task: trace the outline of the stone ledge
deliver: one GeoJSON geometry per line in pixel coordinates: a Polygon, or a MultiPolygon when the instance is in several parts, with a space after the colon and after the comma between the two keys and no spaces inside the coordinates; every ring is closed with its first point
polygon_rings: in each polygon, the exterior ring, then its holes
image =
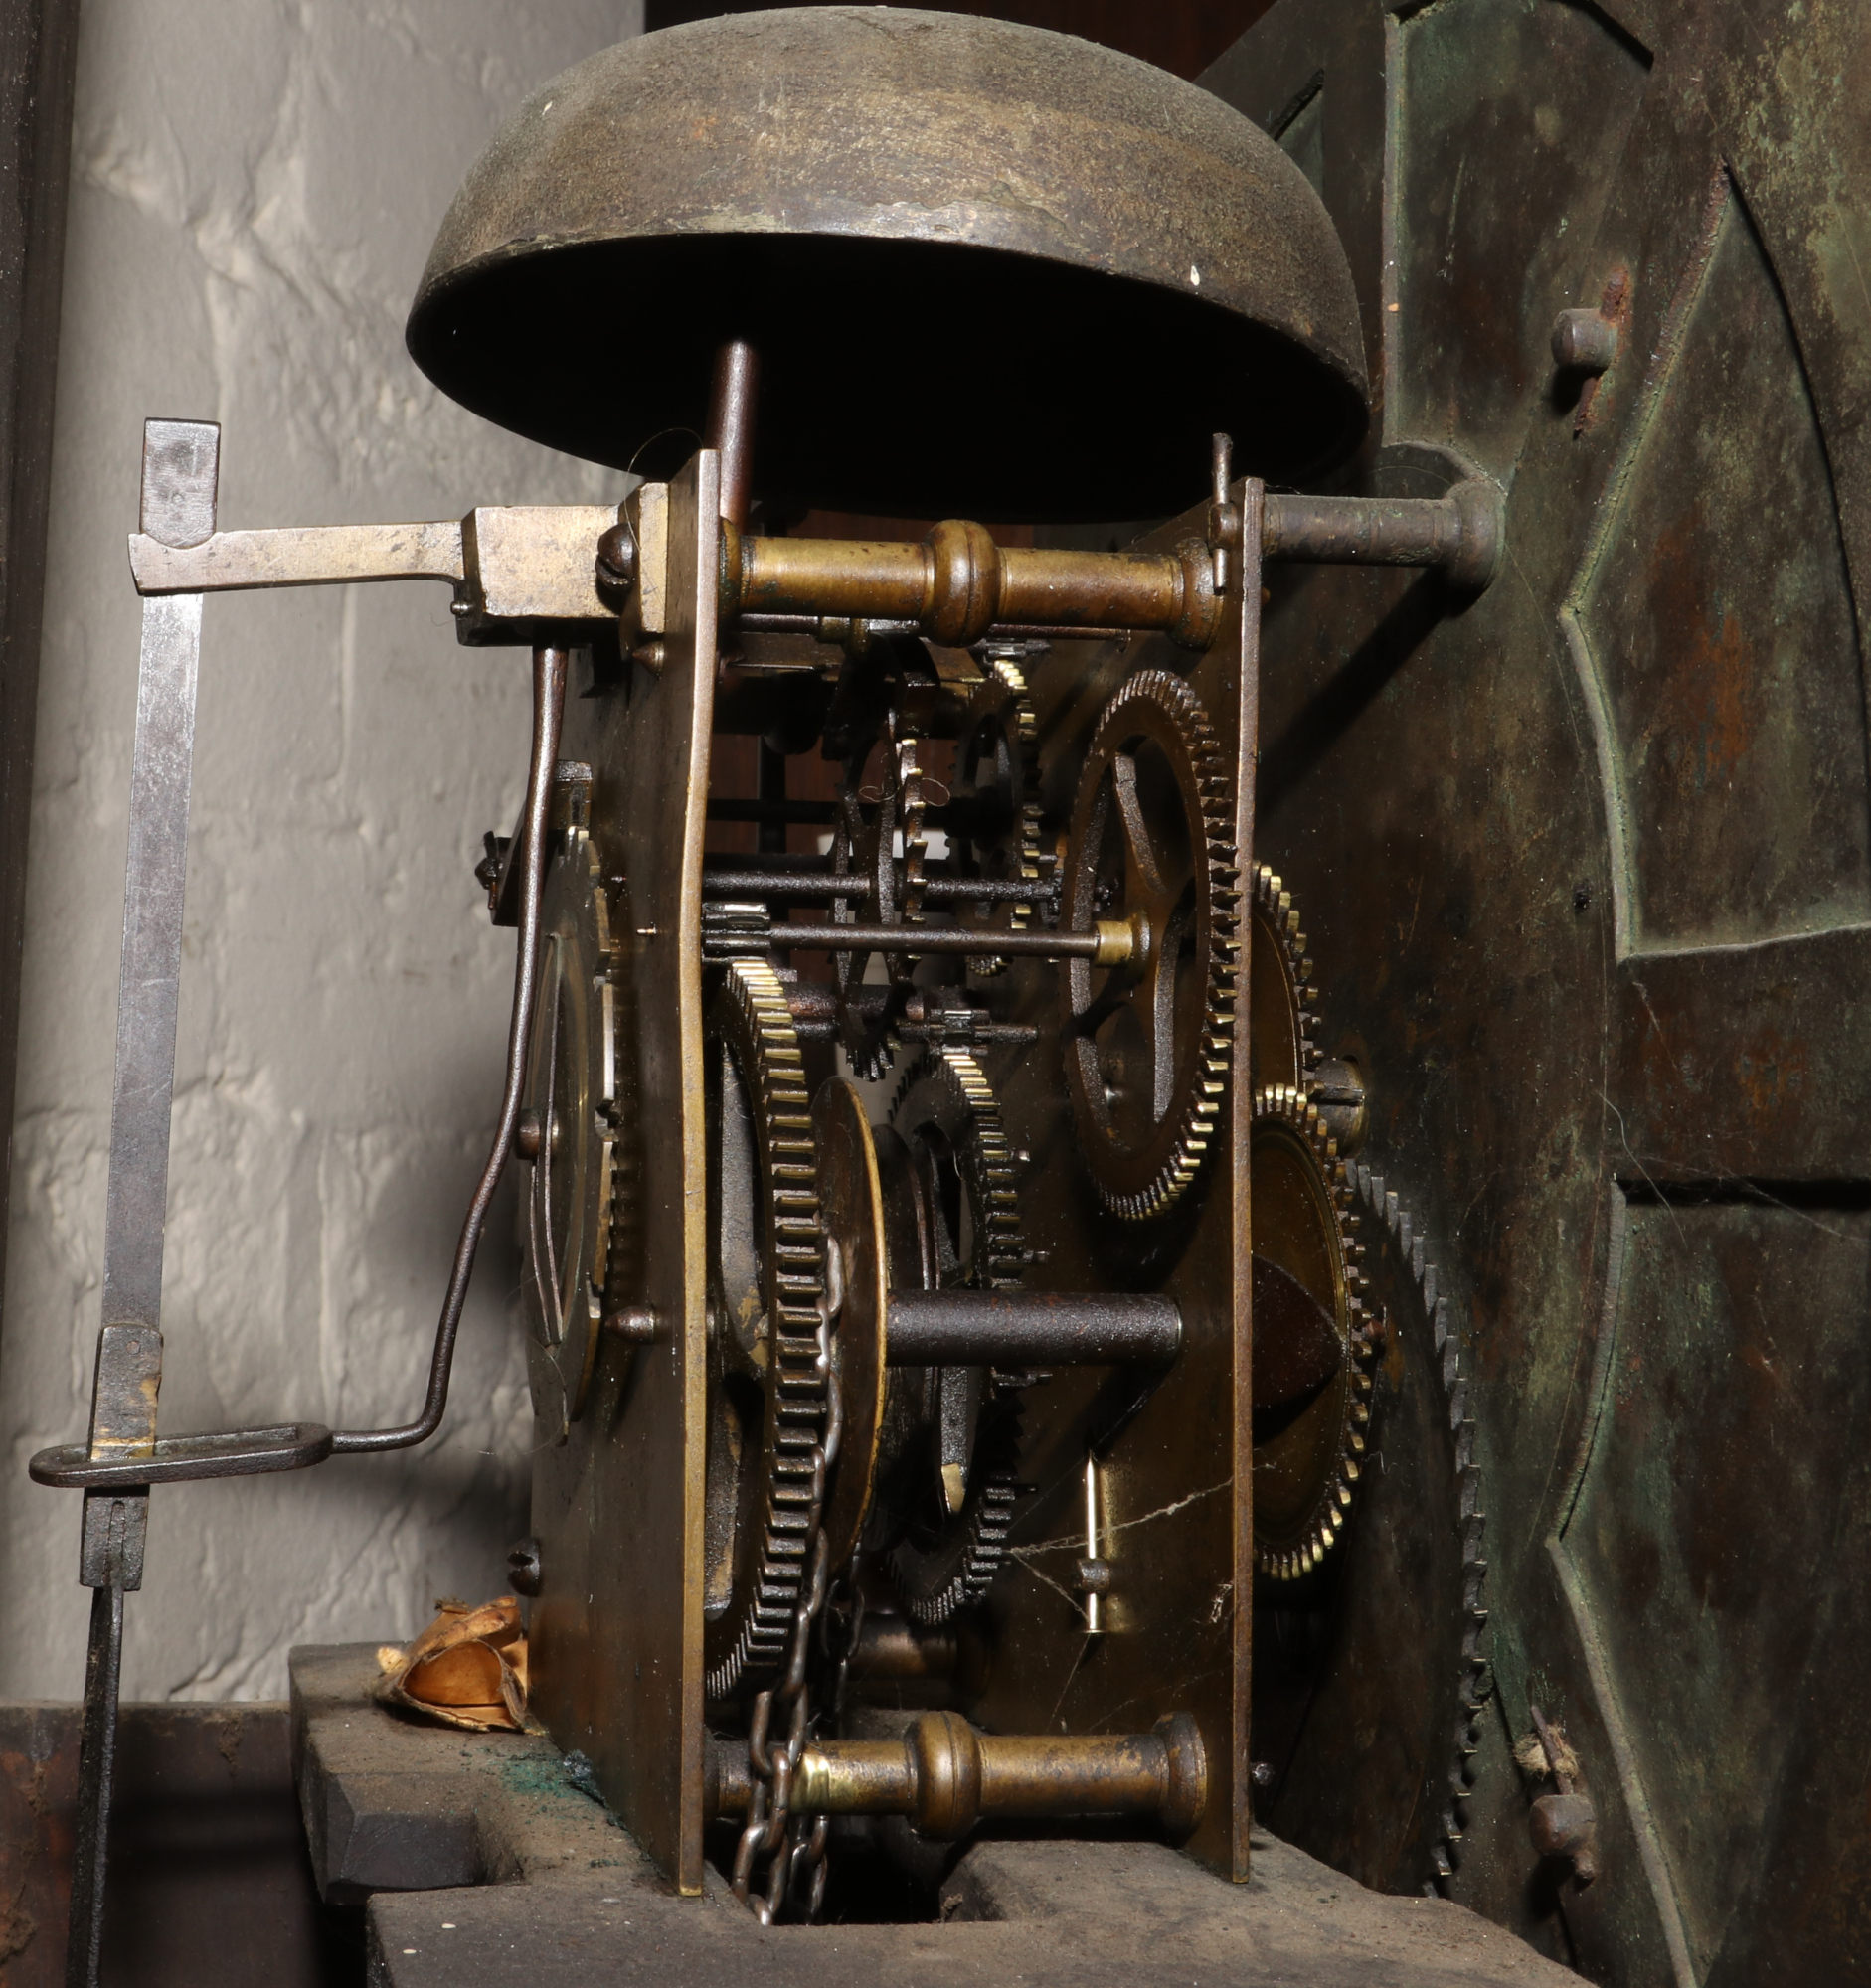
{"type": "Polygon", "coordinates": [[[765,1988],[909,1988],[938,1976],[946,1988],[984,1988],[1018,1979],[1028,1988],[1137,1988],[1209,1979],[1255,1988],[1559,1988],[1578,1979],[1496,1926],[1448,1901],[1375,1895],[1273,1837],[1257,1837],[1252,1882],[1230,1887],[1158,1843],[1059,1840],[977,1842],[943,1885],[940,1923],[761,1928],[711,1869],[702,1899],[679,1900],[603,1808],[568,1781],[558,1749],[531,1735],[470,1735],[402,1720],[368,1696],[376,1670],[374,1645],[298,1649],[291,1657],[294,1759],[318,1883],[327,1899],[369,1897],[370,1979],[379,1988],[547,1988],[561,1980],[587,1988],[715,1988],[756,1971],[765,1988]]]}

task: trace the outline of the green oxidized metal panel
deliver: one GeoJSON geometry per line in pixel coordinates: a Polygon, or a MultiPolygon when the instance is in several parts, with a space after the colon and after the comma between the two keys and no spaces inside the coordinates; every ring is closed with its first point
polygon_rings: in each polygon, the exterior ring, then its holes
{"type": "Polygon", "coordinates": [[[1789,1744],[1786,1686],[1804,1673],[1836,1564],[1844,1486],[1836,1466],[1871,1410],[1871,1373],[1862,1357],[1863,1323],[1871,1297],[1871,1211],[1751,1199],[1674,1196],[1633,1202],[1596,1443],[1564,1541],[1602,1634],[1608,1677],[1631,1733],[1633,1755],[1680,1900],[1689,1960],[1704,1976],[1760,1855],[1757,1792],[1777,1782],[1789,1744]]]}
{"type": "Polygon", "coordinates": [[[1417,1803],[1447,1793],[1411,1707],[1446,1708],[1443,1768],[1464,1783],[1446,1887],[1609,1988],[1734,1988],[1871,1980],[1871,1698],[1861,1687],[1871,1625],[1871,1465],[1863,1458],[1871,1229],[1871,898],[1861,619],[1871,548],[1871,41],[1847,0],[1281,0],[1210,81],[1307,157],[1351,255],[1385,418],[1353,488],[1426,495],[1473,460],[1507,491],[1507,568],[1472,605],[1399,575],[1275,572],[1264,648],[1260,848],[1294,892],[1315,961],[1322,1046],[1360,1061],[1372,1086],[1368,1163],[1407,1204],[1446,1307],[1482,1472],[1491,1695],[1469,1727],[1424,1665],[1454,1606],[1446,1535],[1425,1562],[1409,1513],[1434,1505],[1438,1378],[1404,1361],[1380,1398],[1381,1483],[1368,1486],[1339,1592],[1294,1597],[1257,1640],[1257,1679],[1271,1687],[1286,1651],[1310,1701],[1258,1707],[1257,1758],[1283,1744],[1266,1819],[1343,1869],[1404,1889],[1417,1803]],[[1565,1728],[1599,1818],[1599,1874],[1589,1886],[1532,1850],[1528,1809],[1552,1783],[1513,1764],[1536,1702],[1565,1728]],[[1619,331],[1617,359],[1597,381],[1557,372],[1547,342],[1560,309],[1604,306],[1619,331]]]}
{"type": "Polygon", "coordinates": [[[1871,913],[1871,808],[1867,801],[1863,705],[1849,587],[1823,441],[1790,323],[1756,229],[1724,180],[1708,255],[1682,283],[1664,361],[1616,487],[1577,614],[1606,696],[1622,806],[1613,824],[1625,843],[1631,944],[1748,939],[1823,928],[1871,913]]]}
{"type": "Polygon", "coordinates": [[[1591,236],[1649,76],[1645,53],[1593,9],[1556,0],[1447,0],[1402,20],[1394,32],[1392,142],[1396,174],[1387,365],[1386,438],[1451,442],[1496,476],[1510,475],[1534,402],[1550,392],[1553,298],[1577,284],[1591,236]]]}

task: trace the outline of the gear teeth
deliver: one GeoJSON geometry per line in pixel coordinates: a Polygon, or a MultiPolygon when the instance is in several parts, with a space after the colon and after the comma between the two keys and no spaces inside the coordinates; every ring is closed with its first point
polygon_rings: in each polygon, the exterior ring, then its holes
{"type": "MultiPolygon", "coordinates": [[[[1052,866],[1041,836],[1042,810],[1038,797],[1040,780],[1037,720],[1026,676],[1013,656],[989,654],[985,661],[986,678],[969,703],[968,730],[985,717],[998,718],[1009,748],[1019,759],[1019,824],[1014,862],[1020,881],[1038,883],[1052,866]]],[[[979,978],[1003,974],[1009,962],[1003,955],[985,954],[967,958],[967,970],[979,978]]],[[[1029,928],[1035,907],[1020,902],[1009,907],[1009,928],[1016,933],[1029,928]]]]}
{"type": "Polygon", "coordinates": [[[904,923],[922,923],[927,841],[924,825],[926,802],[917,738],[909,737],[899,740],[896,746],[897,778],[901,809],[902,861],[900,907],[904,923]]]}
{"type": "Polygon", "coordinates": [[[740,1070],[756,1131],[768,1239],[763,1284],[770,1315],[766,1478],[761,1510],[761,1545],[751,1577],[729,1605],[740,1615],[726,1653],[705,1675],[705,1694],[717,1703],[729,1699],[747,1680],[770,1675],[785,1658],[824,1486],[811,1458],[824,1434],[829,1406],[817,1339],[823,1290],[823,1238],[815,1186],[816,1170],[800,1049],[783,987],[769,962],[756,958],[727,965],[711,1010],[711,1026],[728,1040],[740,1070]]]}
{"type": "Polygon", "coordinates": [[[1434,1897],[1454,1873],[1453,1846],[1461,1841],[1465,1827],[1459,1806],[1473,1790],[1471,1762],[1479,1745],[1477,1718],[1489,1690],[1488,1660],[1480,1646],[1486,1630],[1487,1610],[1482,1604],[1488,1564],[1484,1558],[1485,1520],[1474,1453],[1471,1378],[1464,1369],[1463,1350],[1437,1267],[1429,1258],[1424,1232],[1383,1177],[1362,1164],[1351,1172],[1356,1197],[1390,1235],[1397,1257],[1417,1287],[1440,1376],[1451,1437],[1460,1521],[1463,1628],[1455,1688],[1456,1709],[1447,1783],[1452,1800],[1441,1817],[1441,1839],[1433,1850],[1433,1877],[1423,1890],[1434,1897]]]}
{"type": "Polygon", "coordinates": [[[1292,1126],[1306,1144],[1326,1184],[1346,1282],[1350,1379],[1336,1456],[1297,1546],[1280,1550],[1257,1549],[1257,1571],[1276,1580],[1297,1579],[1317,1566],[1343,1531],[1362,1472],[1359,1456],[1364,1449],[1377,1341],[1363,1330],[1364,1309],[1355,1292],[1362,1280],[1354,1264],[1363,1247],[1351,1239],[1360,1219],[1349,1208],[1359,1179],[1358,1171],[1337,1160],[1336,1148],[1317,1106],[1292,1084],[1264,1086],[1253,1098],[1253,1119],[1278,1118],[1292,1126]]]}
{"type": "MultiPolygon", "coordinates": [[[[913,925],[923,922],[923,897],[926,880],[927,840],[923,825],[927,802],[916,736],[907,735],[891,739],[887,787],[874,831],[863,824],[859,795],[847,788],[841,797],[833,838],[833,875],[862,872],[873,862],[896,876],[897,911],[894,918],[875,901],[869,911],[878,921],[913,925]],[[904,848],[900,860],[882,840],[900,833],[904,848]]],[[[839,1040],[854,1077],[867,1081],[880,1081],[894,1064],[897,1046],[895,1031],[910,988],[915,953],[884,953],[890,991],[882,1016],[865,1020],[850,1003],[863,983],[863,960],[852,954],[834,954],[839,1040]]],[[[849,900],[834,902],[834,921],[850,922],[849,900]]]]}
{"type": "MultiPolygon", "coordinates": [[[[1206,952],[1207,1005],[1184,1095],[1172,1107],[1173,1129],[1154,1173],[1139,1188],[1121,1187],[1106,1177],[1099,1163],[1114,1149],[1083,1096],[1088,1075],[1079,1056],[1068,1056],[1068,1077],[1097,1191],[1106,1210],[1126,1221],[1147,1221],[1171,1207],[1194,1182],[1210,1147],[1227,1087],[1218,1094],[1202,1080],[1205,1070],[1227,1062],[1231,1054],[1239,956],[1240,894],[1232,888],[1240,875],[1233,820],[1234,777],[1199,699],[1184,680],[1165,671],[1144,669],[1129,679],[1111,696],[1098,722],[1087,770],[1093,776],[1106,732],[1123,721],[1126,706],[1144,703],[1166,717],[1179,746],[1182,776],[1202,818],[1199,840],[1207,860],[1194,865],[1207,902],[1198,904],[1195,924],[1206,952]]],[[[1075,978],[1070,969],[1063,978],[1070,1024],[1075,978]]]]}
{"type": "MultiPolygon", "coordinates": [[[[936,1117],[916,1115],[916,1099],[948,1119],[943,1128],[956,1157],[974,1217],[975,1256],[964,1268],[967,1284],[977,1288],[1017,1288],[1027,1260],[1020,1218],[1015,1159],[1003,1126],[999,1102],[971,1051],[950,1045],[926,1051],[905,1076],[888,1117],[907,1138],[936,1117]]],[[[984,1405],[967,1495],[956,1526],[961,1530],[945,1568],[933,1575],[926,1560],[901,1544],[891,1556],[890,1570],[908,1615],[927,1627],[940,1624],[983,1599],[1004,1563],[1020,1485],[1018,1469],[1023,1388],[1033,1377],[993,1375],[994,1399],[984,1405]]]]}
{"type": "MultiPolygon", "coordinates": [[[[1291,894],[1277,874],[1267,864],[1256,864],[1248,886],[1252,902],[1276,947],[1292,1006],[1295,1072],[1299,1077],[1323,1060],[1310,1034],[1319,1017],[1312,1011],[1320,991],[1310,983],[1314,964],[1305,954],[1306,938],[1291,894]]],[[[1264,1072],[1259,1079],[1264,1085],[1276,1079],[1264,1072]]]]}

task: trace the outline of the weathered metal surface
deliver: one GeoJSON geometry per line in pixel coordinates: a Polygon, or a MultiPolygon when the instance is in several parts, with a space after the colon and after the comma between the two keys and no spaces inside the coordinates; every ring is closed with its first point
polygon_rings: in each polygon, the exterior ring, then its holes
{"type": "MultiPolygon", "coordinates": [[[[718,457],[703,450],[671,487],[669,532],[670,613],[660,676],[637,675],[632,693],[570,701],[564,750],[592,766],[591,829],[617,915],[620,1049],[619,1222],[627,1227],[636,1301],[667,1328],[663,1342],[641,1345],[603,1334],[584,1414],[535,1457],[534,1526],[541,1543],[542,1586],[531,1617],[535,1706],[563,1743],[588,1751],[607,1796],[654,1861],[690,1893],[702,1886],[702,1606],[706,1242],[701,971],[702,853],[708,784],[720,535],[718,457]]],[[[565,1426],[555,1408],[541,1425],[556,1433],[565,1426]]]]}
{"type": "Polygon", "coordinates": [[[410,321],[411,352],[444,391],[480,413],[553,445],[624,466],[661,430],[701,428],[713,355],[725,338],[748,338],[761,355],[764,390],[752,471],[758,492],[885,515],[1095,516],[1167,514],[1197,494],[1213,428],[1235,435],[1238,467],[1290,478],[1339,458],[1363,429],[1364,357],[1342,255],[1302,176],[1247,121],[1201,90],[1105,48],[997,21],[915,11],[828,7],[733,16],[631,41],[594,58],[538,90],[472,171],[438,237],[410,321]],[[823,309],[828,297],[864,299],[862,309],[823,309]]]}
{"type": "Polygon", "coordinates": [[[1461,481],[1445,497],[1372,499],[1275,494],[1266,499],[1264,553],[1268,560],[1434,568],[1442,570],[1461,593],[1482,592],[1497,576],[1503,556],[1500,488],[1483,477],[1461,481]]]}
{"type": "MultiPolygon", "coordinates": [[[[1458,0],[1386,12],[1316,0],[1276,7],[1209,80],[1307,158],[1349,250],[1366,322],[1381,327],[1383,424],[1353,487],[1426,496],[1471,461],[1507,483],[1508,580],[1457,616],[1432,582],[1356,573],[1276,576],[1266,633],[1262,847],[1302,905],[1321,986],[1319,1042],[1355,1058],[1369,1085],[1369,1163],[1411,1206],[1459,1340],[1472,1346],[1494,1689],[1449,1889],[1608,1984],[1864,1980],[1871,1855],[1861,1789],[1871,1737],[1850,1654],[1871,1630],[1862,1567],[1871,1508],[1857,1440],[1871,1178],[1864,1147],[1867,802],[1861,609],[1871,538],[1871,316],[1863,290],[1867,53],[1855,8],[1458,0]],[[1575,1748],[1598,1823],[1592,1882],[1536,1854],[1527,1819],[1555,1782],[1511,1764],[1537,1703],[1575,1748]],[[1549,334],[1564,309],[1616,324],[1617,349],[1595,380],[1552,363],[1549,334]]],[[[1384,1485],[1348,1568],[1396,1605],[1284,1626],[1324,1641],[1306,1731],[1330,1734],[1308,1798],[1282,1785],[1268,1816],[1373,1878],[1385,1844],[1344,1824],[1379,1764],[1359,1736],[1407,1731],[1393,1689],[1452,1603],[1451,1563],[1422,1570],[1435,1374],[1407,1367],[1377,1426],[1384,1485]]]]}
{"type": "MultiPolygon", "coordinates": [[[[170,1119],[202,602],[198,593],[154,600],[144,607],[132,777],[103,1280],[103,1321],[159,1327],[170,1119]]],[[[197,543],[213,533],[220,429],[210,423],[146,422],[141,523],[148,536],[174,544],[197,543]]]]}
{"type": "Polygon", "coordinates": [[[89,1490],[148,1486],[156,1483],[251,1475],[302,1468],[322,1461],[332,1452],[333,1432],[321,1424],[300,1423],[215,1434],[157,1439],[143,1455],[95,1457],[85,1444],[60,1445],[35,1453],[29,1467],[34,1482],[54,1488],[89,1490]]]}
{"type": "MultiPolygon", "coordinates": [[[[609,506],[478,507],[461,520],[217,532],[192,545],[173,547],[142,531],[129,537],[131,574],[144,596],[426,579],[451,584],[456,637],[467,646],[535,645],[602,635],[613,625],[615,608],[597,592],[597,550],[604,533],[616,530],[616,510],[609,506]]],[[[648,545],[637,576],[654,614],[660,615],[663,551],[657,511],[643,533],[648,545]]]]}

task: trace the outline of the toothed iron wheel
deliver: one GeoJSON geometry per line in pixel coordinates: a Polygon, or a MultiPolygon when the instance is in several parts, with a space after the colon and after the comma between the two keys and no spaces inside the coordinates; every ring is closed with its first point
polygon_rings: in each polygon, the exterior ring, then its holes
{"type": "Polygon", "coordinates": [[[560,1442],[582,1410],[594,1369],[610,1273],[618,1095],[617,1026],[612,905],[597,852],[583,823],[564,828],[545,880],[540,987],[529,1057],[527,1093],[516,1138],[518,1157],[531,1164],[522,1180],[525,1258],[521,1300],[529,1328],[529,1379],[536,1413],[560,1442]]]}
{"type": "Polygon", "coordinates": [[[1434,1892],[1459,1859],[1480,1717],[1490,1682],[1483,1647],[1484,1516],[1474,1448],[1470,1386],[1458,1316],[1407,1209],[1383,1177],[1361,1164],[1348,1172],[1351,1205],[1369,1242],[1365,1303],[1378,1339],[1362,1483],[1344,1542],[1315,1574],[1259,1595],[1255,1639],[1255,1751],[1276,1773],[1256,1809],[1280,1836],[1376,1890],[1434,1892]]]}
{"type": "Polygon", "coordinates": [[[1085,1159],[1104,1205],[1123,1219],[1147,1219],[1172,1205],[1192,1183],[1214,1139],[1228,1088],[1238,953],[1232,775],[1198,699],[1180,677],[1145,669],[1116,691],[1101,718],[1086,758],[1072,819],[1061,921],[1070,930],[1089,933],[1100,920],[1129,924],[1133,951],[1127,963],[1103,967],[1075,958],[1062,969],[1062,1039],[1073,1113],[1085,1159]]]}
{"type": "Polygon", "coordinates": [[[706,1014],[705,1078],[710,1236],[704,1554],[704,1655],[707,1695],[718,1703],[768,1679],[784,1656],[825,1489],[818,1457],[826,1431],[830,1375],[814,1139],[801,1054],[781,983],[765,960],[741,960],[722,968],[706,1014]]]}
{"type": "MultiPolygon", "coordinates": [[[[1023,1375],[973,1368],[894,1369],[885,1439],[895,1457],[880,1470],[880,1525],[894,1540],[888,1565],[906,1614],[926,1626],[940,1623],[983,1598],[1003,1563],[1016,1494],[1023,1375]]],[[[906,1076],[890,1119],[888,1196],[893,1205],[892,1281],[903,1287],[1014,1288],[1019,1284],[1024,1261],[1013,1157],[1001,1125],[999,1105],[972,1054],[949,1047],[924,1055],[906,1076]]]]}

